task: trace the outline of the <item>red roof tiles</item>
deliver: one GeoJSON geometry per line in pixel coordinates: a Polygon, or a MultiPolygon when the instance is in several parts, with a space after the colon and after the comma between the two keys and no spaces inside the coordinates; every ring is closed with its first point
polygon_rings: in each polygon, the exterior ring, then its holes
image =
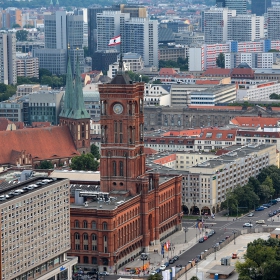
{"type": "Polygon", "coordinates": [[[53,159],[56,158],[67,158],[72,157],[80,154],[76,149],[69,130],[67,126],[61,126],[59,127],[35,128],[15,130],[16,131],[0,131],[0,164],[4,164],[11,163],[13,156],[19,152],[24,151],[32,155],[33,160],[35,158],[39,160],[53,159]]]}
{"type": "Polygon", "coordinates": [[[229,77],[231,72],[231,69],[217,68],[210,68],[205,71],[204,72],[202,76],[215,77],[229,77]]]}
{"type": "Polygon", "coordinates": [[[244,116],[246,117],[236,117],[231,120],[231,123],[239,126],[246,127],[260,127],[262,128],[270,126],[275,127],[280,119],[280,118],[259,117],[248,117],[244,116]]]}

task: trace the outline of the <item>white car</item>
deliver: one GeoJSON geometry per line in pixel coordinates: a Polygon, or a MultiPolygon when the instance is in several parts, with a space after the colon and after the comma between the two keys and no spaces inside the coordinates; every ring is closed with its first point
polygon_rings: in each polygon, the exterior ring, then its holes
{"type": "Polygon", "coordinates": [[[265,221],[263,220],[260,220],[256,221],[256,224],[265,224],[265,221]]]}
{"type": "Polygon", "coordinates": [[[280,202],[280,198],[275,199],[279,202],[280,202]]]}
{"type": "Polygon", "coordinates": [[[244,225],[243,223],[243,228],[246,227],[253,227],[253,224],[251,223],[245,223],[244,225]]]}
{"type": "Polygon", "coordinates": [[[156,271],[152,271],[150,274],[150,275],[154,275],[158,273],[156,271]]]}
{"type": "Polygon", "coordinates": [[[163,271],[164,269],[165,271],[166,267],[165,265],[161,265],[159,269],[163,271]]]}

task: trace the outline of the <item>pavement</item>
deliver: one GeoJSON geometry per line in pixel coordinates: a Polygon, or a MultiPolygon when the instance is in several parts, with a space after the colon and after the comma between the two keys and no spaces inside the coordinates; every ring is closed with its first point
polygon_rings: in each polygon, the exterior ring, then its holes
{"type": "MultiPolygon", "coordinates": [[[[197,276],[201,280],[206,279],[210,279],[208,274],[206,272],[216,265],[221,265],[221,258],[229,256],[233,253],[237,253],[238,259],[231,259],[230,265],[235,266],[236,261],[244,261],[244,255],[247,249],[247,244],[252,241],[259,238],[265,239],[265,240],[269,238],[269,233],[260,233],[246,234],[238,236],[235,240],[235,245],[233,240],[228,245],[216,252],[216,259],[215,257],[215,253],[209,255],[206,259],[199,262],[198,265],[188,270],[186,274],[181,276],[178,280],[185,280],[189,279],[193,276],[197,276]]],[[[227,279],[232,280],[237,280],[238,276],[237,272],[233,271],[235,272],[227,279]]]]}

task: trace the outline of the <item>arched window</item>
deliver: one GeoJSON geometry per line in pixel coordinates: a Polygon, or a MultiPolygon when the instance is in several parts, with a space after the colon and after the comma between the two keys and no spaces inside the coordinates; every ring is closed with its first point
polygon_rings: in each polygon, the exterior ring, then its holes
{"type": "Polygon", "coordinates": [[[92,221],[92,229],[96,229],[97,227],[96,226],[96,222],[94,221],[92,221]]]}
{"type": "Polygon", "coordinates": [[[83,257],[84,263],[88,264],[88,256],[85,256],[83,257]]]}
{"type": "Polygon", "coordinates": [[[114,160],[112,164],[113,164],[113,176],[117,176],[116,166],[116,162],[114,160]]]}
{"type": "Polygon", "coordinates": [[[108,224],[105,222],[103,222],[103,230],[107,230],[108,228],[108,224]]]}
{"type": "Polygon", "coordinates": [[[85,233],[83,235],[83,240],[88,240],[88,235],[89,234],[85,233]]]}
{"type": "Polygon", "coordinates": [[[92,251],[97,251],[97,236],[94,234],[93,233],[91,237],[92,239],[92,251]]]}
{"type": "Polygon", "coordinates": [[[83,221],[83,228],[87,228],[88,226],[88,225],[87,221],[83,221]]]}
{"type": "Polygon", "coordinates": [[[79,225],[79,221],[77,220],[74,221],[74,226],[75,228],[79,228],[80,226],[79,225]]]}
{"type": "Polygon", "coordinates": [[[80,240],[80,236],[79,233],[75,233],[75,240],[80,240]]]}
{"type": "Polygon", "coordinates": [[[97,258],[96,257],[92,257],[92,264],[97,264],[97,258]]]}
{"type": "Polygon", "coordinates": [[[124,176],[123,173],[123,162],[121,161],[119,162],[119,166],[120,170],[119,168],[120,176],[124,176]]]}

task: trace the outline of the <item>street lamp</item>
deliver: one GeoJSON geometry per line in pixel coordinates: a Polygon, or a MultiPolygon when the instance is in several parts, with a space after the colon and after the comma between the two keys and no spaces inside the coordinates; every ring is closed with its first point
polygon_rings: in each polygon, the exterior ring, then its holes
{"type": "Polygon", "coordinates": [[[233,231],[234,237],[234,245],[236,245],[236,242],[235,237],[236,231],[235,230],[233,231]]]}
{"type": "Polygon", "coordinates": [[[188,229],[185,225],[184,229],[185,235],[185,243],[187,243],[186,235],[188,231],[188,229]]]}
{"type": "Polygon", "coordinates": [[[143,257],[143,276],[144,274],[144,265],[145,257],[143,257]]]}
{"type": "Polygon", "coordinates": [[[214,260],[216,260],[216,255],[217,247],[218,246],[214,245],[214,249],[215,255],[214,256],[214,260]]]}

